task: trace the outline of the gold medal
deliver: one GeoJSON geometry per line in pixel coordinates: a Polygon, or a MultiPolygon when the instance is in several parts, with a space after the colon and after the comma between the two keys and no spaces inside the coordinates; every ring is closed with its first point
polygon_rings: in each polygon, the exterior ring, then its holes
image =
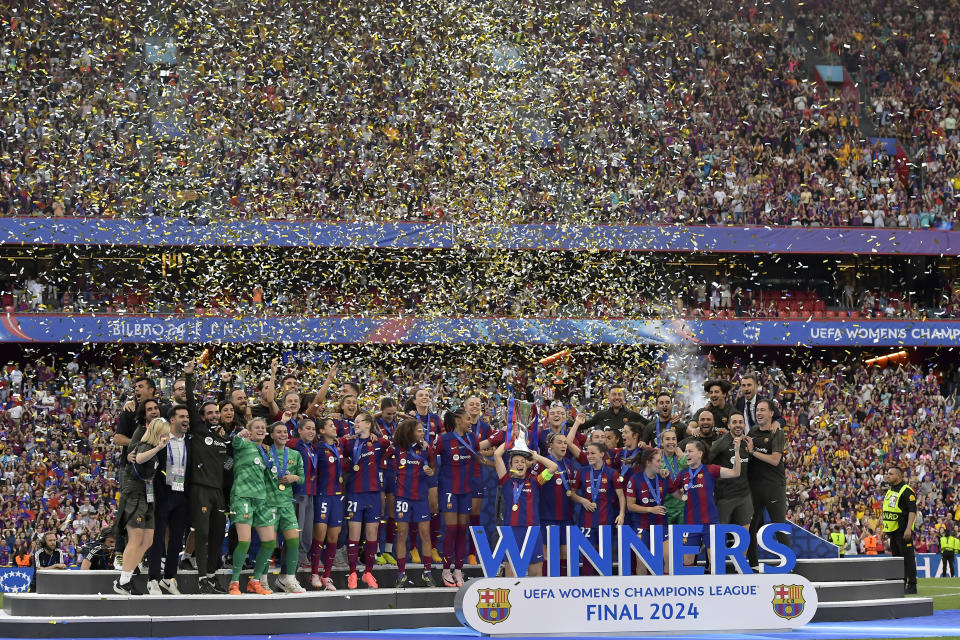
{"type": "Polygon", "coordinates": [[[279,484],[279,487],[280,491],[286,490],[285,489],[285,485],[283,484],[279,484]]]}
{"type": "Polygon", "coordinates": [[[566,492],[566,496],[569,497],[570,497],[573,495],[573,491],[571,490],[567,490],[566,492]]]}
{"type": "Polygon", "coordinates": [[[685,503],[688,499],[688,495],[687,494],[683,494],[682,497],[682,499],[685,503]]]}
{"type": "Polygon", "coordinates": [[[517,511],[519,510],[519,506],[515,504],[514,504],[512,508],[512,510],[516,512],[517,511]]]}
{"type": "Polygon", "coordinates": [[[358,465],[354,465],[353,469],[355,472],[360,470],[360,466],[358,465]]]}

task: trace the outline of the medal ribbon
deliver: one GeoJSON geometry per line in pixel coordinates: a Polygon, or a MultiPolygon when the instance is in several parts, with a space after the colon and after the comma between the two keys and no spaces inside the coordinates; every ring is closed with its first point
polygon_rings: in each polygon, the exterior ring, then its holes
{"type": "Polygon", "coordinates": [[[642,475],[649,492],[657,506],[661,506],[662,498],[661,500],[660,481],[660,477],[655,475],[653,484],[645,472],[642,475]]]}
{"type": "Polygon", "coordinates": [[[358,437],[353,446],[353,461],[355,466],[360,464],[362,453],[361,449],[366,442],[366,440],[362,440],[358,437]]]}
{"type": "Polygon", "coordinates": [[[513,481],[513,503],[516,508],[519,504],[519,500],[522,494],[525,483],[525,479],[518,481],[515,478],[513,481]]]}
{"type": "Polygon", "coordinates": [[[554,461],[558,466],[558,475],[560,476],[565,492],[570,490],[568,480],[566,476],[567,474],[567,468],[565,463],[563,459],[558,460],[551,455],[553,454],[549,454],[548,456],[550,460],[554,461]]]}
{"type": "Polygon", "coordinates": [[[262,446],[258,444],[255,445],[262,460],[263,460],[267,470],[276,472],[274,468],[273,470],[273,465],[270,459],[266,454],[262,446]]]}
{"type": "Polygon", "coordinates": [[[635,457],[639,449],[639,447],[632,450],[624,449],[621,454],[621,470],[620,475],[625,476],[628,470],[630,465],[628,461],[629,460],[635,457]]]}
{"type": "Polygon", "coordinates": [[[702,462],[696,469],[688,469],[689,474],[688,479],[689,479],[687,493],[689,494],[695,479],[704,466],[702,462]]]}
{"type": "Polygon", "coordinates": [[[454,434],[459,443],[465,447],[472,455],[476,456],[480,455],[470,445],[468,441],[454,431],[454,434]]]}
{"type": "Polygon", "coordinates": [[[289,448],[284,446],[283,449],[283,464],[281,469],[280,466],[278,455],[275,445],[271,445],[271,451],[274,461],[274,463],[278,469],[278,478],[282,478],[287,475],[288,461],[289,448]]]}
{"type": "Polygon", "coordinates": [[[594,471],[591,467],[590,476],[590,485],[591,501],[597,504],[598,499],[600,484],[602,478],[603,472],[602,468],[594,474],[594,471]]]}

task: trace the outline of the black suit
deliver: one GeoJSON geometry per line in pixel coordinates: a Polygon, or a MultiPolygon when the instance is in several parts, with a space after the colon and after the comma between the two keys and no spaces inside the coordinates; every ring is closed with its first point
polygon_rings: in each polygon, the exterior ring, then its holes
{"type": "MultiPolygon", "coordinates": [[[[736,412],[744,415],[746,423],[745,433],[749,432],[751,428],[755,427],[757,423],[755,415],[755,403],[763,399],[760,395],[755,396],[750,405],[750,410],[746,410],[746,398],[740,394],[735,404],[736,412]]],[[[778,408],[774,406],[771,422],[778,422],[781,428],[785,428],[786,424],[781,413],[778,408]]]]}
{"type": "MultiPolygon", "coordinates": [[[[188,505],[186,491],[175,491],[167,483],[167,448],[163,448],[157,455],[159,466],[153,481],[155,498],[155,526],[153,543],[149,552],[149,579],[159,579],[161,575],[161,559],[166,558],[163,568],[163,577],[168,579],[176,577],[188,521],[188,505]],[[165,537],[169,528],[169,544],[165,545],[165,537]]],[[[190,437],[185,437],[184,442],[186,458],[184,489],[189,481],[189,473],[191,457],[191,448],[190,437]]]]}

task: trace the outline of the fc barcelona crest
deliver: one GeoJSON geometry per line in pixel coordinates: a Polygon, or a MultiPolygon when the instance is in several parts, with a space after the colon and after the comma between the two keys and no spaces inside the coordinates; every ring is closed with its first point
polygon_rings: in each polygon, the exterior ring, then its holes
{"type": "Polygon", "coordinates": [[[772,601],[773,608],[776,615],[787,620],[801,616],[804,609],[805,601],[803,598],[803,585],[776,585],[774,588],[774,597],[772,601]]]}
{"type": "Polygon", "coordinates": [[[477,604],[477,608],[478,616],[483,620],[491,624],[495,624],[501,622],[509,617],[510,610],[511,606],[508,599],[509,589],[478,589],[479,600],[477,604]]]}

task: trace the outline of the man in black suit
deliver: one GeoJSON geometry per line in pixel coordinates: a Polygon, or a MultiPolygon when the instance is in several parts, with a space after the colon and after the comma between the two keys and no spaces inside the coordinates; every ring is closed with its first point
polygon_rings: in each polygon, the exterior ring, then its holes
{"type": "Polygon", "coordinates": [[[186,405],[176,405],[168,411],[168,420],[171,425],[170,440],[166,448],[157,454],[160,472],[154,476],[155,514],[155,526],[153,543],[149,553],[149,568],[148,591],[149,595],[160,595],[165,591],[172,595],[180,595],[176,578],[188,520],[188,504],[186,491],[188,470],[190,466],[190,440],[186,437],[190,427],[190,413],[186,405]],[[167,531],[170,540],[165,544],[167,531]],[[161,580],[161,565],[163,576],[161,580]]]}
{"type": "MultiPolygon", "coordinates": [[[[756,427],[758,423],[756,415],[756,404],[762,398],[758,395],[759,387],[758,376],[753,373],[748,373],[741,378],[740,385],[740,390],[735,407],[737,413],[743,413],[746,424],[745,427],[747,432],[756,427]]],[[[778,408],[774,407],[773,414],[771,422],[779,423],[780,428],[784,428],[786,424],[778,408]]]]}

